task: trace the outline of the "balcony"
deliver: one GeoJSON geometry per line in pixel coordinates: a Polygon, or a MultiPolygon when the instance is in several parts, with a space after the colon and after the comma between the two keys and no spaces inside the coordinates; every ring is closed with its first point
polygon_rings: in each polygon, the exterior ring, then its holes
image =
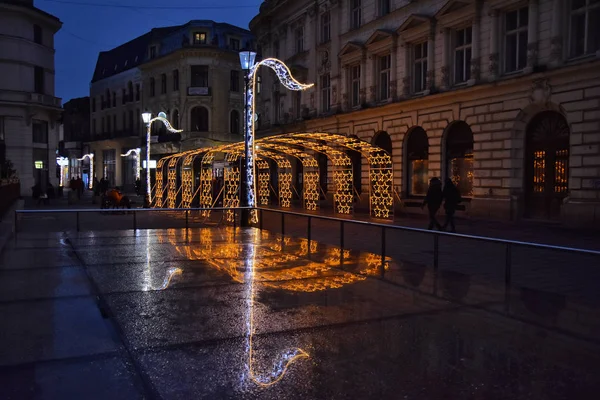
{"type": "Polygon", "coordinates": [[[189,86],[187,91],[187,95],[190,96],[211,96],[212,94],[211,87],[210,87],[189,86]]]}
{"type": "Polygon", "coordinates": [[[0,103],[4,102],[11,103],[18,103],[30,105],[36,105],[53,108],[61,108],[61,99],[50,95],[27,92],[19,91],[7,91],[0,91],[0,103]]]}

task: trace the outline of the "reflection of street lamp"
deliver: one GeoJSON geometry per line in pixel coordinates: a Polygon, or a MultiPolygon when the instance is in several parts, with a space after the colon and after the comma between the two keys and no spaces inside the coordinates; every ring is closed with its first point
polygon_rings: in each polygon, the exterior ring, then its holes
{"type": "Polygon", "coordinates": [[[123,154],[121,154],[122,157],[126,157],[132,154],[133,153],[136,160],[135,167],[135,177],[136,181],[141,178],[140,177],[140,155],[141,149],[139,148],[135,148],[133,149],[129,149],[127,153],[123,154]]]}
{"type": "Polygon", "coordinates": [[[146,207],[150,207],[151,201],[151,190],[150,167],[150,154],[151,132],[151,126],[153,122],[157,121],[161,121],[165,126],[167,130],[173,133],[178,133],[183,131],[172,127],[169,121],[168,121],[164,112],[160,112],[157,117],[153,118],[151,112],[142,112],[142,118],[147,127],[146,140],[146,202],[145,200],[146,207]]]}
{"type": "Polygon", "coordinates": [[[90,162],[90,176],[88,186],[89,190],[93,188],[94,174],[94,155],[93,153],[89,153],[80,158],[78,158],[79,161],[83,161],[86,157],[89,158],[90,162]]]}
{"type": "MultiPolygon", "coordinates": [[[[274,70],[279,80],[287,89],[296,91],[305,90],[313,86],[315,84],[304,84],[300,83],[293,78],[289,69],[282,61],[274,58],[269,58],[261,61],[255,64],[256,53],[249,50],[242,50],[239,55],[241,66],[245,73],[245,119],[244,123],[245,131],[244,135],[245,145],[245,171],[242,184],[243,192],[241,202],[243,206],[251,207],[255,206],[254,158],[255,148],[254,142],[255,124],[255,100],[254,95],[256,83],[256,72],[260,66],[264,65],[274,70]]],[[[250,221],[246,210],[243,210],[241,225],[246,226],[250,221]]],[[[257,222],[257,215],[256,210],[252,210],[251,222],[257,222]]]]}

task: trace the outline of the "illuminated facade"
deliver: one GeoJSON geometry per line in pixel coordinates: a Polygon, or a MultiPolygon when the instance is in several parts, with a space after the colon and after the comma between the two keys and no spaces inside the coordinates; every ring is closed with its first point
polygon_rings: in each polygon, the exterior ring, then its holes
{"type": "MultiPolygon", "coordinates": [[[[263,89],[257,102],[262,123],[256,137],[292,132],[331,132],[361,139],[388,151],[392,155],[395,204],[406,212],[418,212],[430,177],[452,178],[460,190],[469,215],[510,220],[525,218],[563,221],[577,225],[597,226],[600,221],[600,69],[600,42],[593,40],[593,20],[600,5],[591,1],[537,0],[437,0],[411,1],[264,0],[259,13],[249,24],[265,57],[276,57],[285,61],[298,81],[315,82],[314,87],[300,93],[285,93],[269,74],[262,74],[263,89]]],[[[366,157],[353,155],[353,192],[360,199],[354,207],[366,209],[370,203],[366,157]]],[[[321,181],[330,202],[335,205],[339,175],[329,159],[327,176],[321,181]]],[[[294,174],[291,186],[298,184],[294,174]]]]}
{"type": "MultiPolygon", "coordinates": [[[[385,219],[393,217],[393,175],[391,157],[385,150],[355,138],[325,133],[297,133],[258,139],[255,144],[258,198],[261,206],[276,205],[282,208],[290,208],[295,199],[306,210],[313,211],[318,209],[323,189],[320,185],[320,176],[328,171],[320,171],[317,159],[322,154],[332,163],[335,180],[335,203],[334,212],[345,215],[353,213],[353,166],[351,158],[345,154],[349,151],[359,152],[367,161],[370,213],[372,217],[385,219]],[[302,185],[292,186],[292,160],[299,162],[295,172],[302,176],[302,185]]],[[[156,183],[154,191],[154,206],[168,208],[213,207],[220,198],[224,207],[237,207],[240,203],[240,161],[244,153],[244,142],[179,153],[160,159],[157,164],[156,183]],[[224,185],[221,192],[215,192],[212,170],[216,154],[222,154],[225,161],[224,185]]],[[[233,212],[228,212],[227,220],[232,222],[233,212]]]]}

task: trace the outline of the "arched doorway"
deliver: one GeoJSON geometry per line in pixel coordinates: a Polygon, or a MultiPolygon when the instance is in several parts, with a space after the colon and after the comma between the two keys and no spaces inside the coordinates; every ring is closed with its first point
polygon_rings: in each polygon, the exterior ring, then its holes
{"type": "Polygon", "coordinates": [[[474,144],[473,134],[468,124],[463,121],[457,121],[452,124],[447,131],[445,143],[446,147],[445,156],[446,154],[446,177],[451,178],[454,183],[458,188],[462,197],[472,197],[473,193],[473,142],[474,144]]]}
{"type": "Polygon", "coordinates": [[[407,192],[408,196],[425,196],[427,192],[428,186],[428,138],[424,129],[420,127],[415,127],[409,131],[406,141],[406,162],[407,192]]]}
{"type": "Polygon", "coordinates": [[[381,148],[387,152],[391,155],[392,153],[392,143],[391,138],[388,133],[384,131],[380,131],[380,132],[376,134],[373,140],[373,145],[374,145],[381,148]]]}
{"type": "Polygon", "coordinates": [[[527,128],[525,162],[525,216],[531,218],[554,219],[559,218],[563,199],[567,196],[568,184],[569,137],[570,133],[566,119],[559,113],[554,111],[545,111],[536,115],[530,122],[527,128]]]}

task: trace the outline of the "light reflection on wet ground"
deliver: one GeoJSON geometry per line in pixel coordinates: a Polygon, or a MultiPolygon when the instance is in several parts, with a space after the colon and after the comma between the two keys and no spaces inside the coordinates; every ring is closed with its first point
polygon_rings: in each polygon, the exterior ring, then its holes
{"type": "Polygon", "coordinates": [[[72,234],[25,234],[0,256],[0,315],[5,326],[0,347],[0,384],[6,398],[257,398],[559,399],[566,398],[587,399],[600,388],[599,315],[594,307],[573,304],[563,297],[517,288],[511,295],[511,308],[507,314],[502,288],[480,283],[448,270],[435,273],[430,267],[381,259],[378,254],[352,251],[251,229],[203,228],[186,230],[107,231],[72,234]],[[65,389],[58,371],[76,379],[65,389]]]}

